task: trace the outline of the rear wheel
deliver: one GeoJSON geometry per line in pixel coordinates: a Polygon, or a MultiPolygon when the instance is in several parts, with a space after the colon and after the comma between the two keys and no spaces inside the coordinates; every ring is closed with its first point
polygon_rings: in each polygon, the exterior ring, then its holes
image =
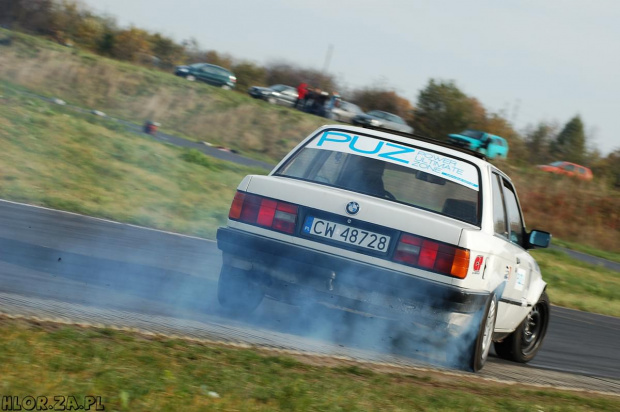
{"type": "Polygon", "coordinates": [[[460,369],[476,372],[482,369],[487,359],[492,341],[492,337],[495,327],[497,312],[497,299],[495,295],[491,295],[488,299],[481,316],[478,328],[473,331],[468,331],[461,335],[459,341],[463,342],[468,342],[464,349],[454,355],[451,365],[460,369]]]}
{"type": "Polygon", "coordinates": [[[471,362],[471,367],[474,372],[480,371],[486,362],[492,341],[492,337],[495,327],[497,312],[497,299],[495,295],[492,295],[489,299],[480,327],[480,329],[476,340],[474,353],[471,362]]]}
{"type": "Polygon", "coordinates": [[[231,87],[229,85],[225,84],[221,86],[222,89],[227,90],[231,90],[231,87]]]}
{"type": "Polygon", "coordinates": [[[227,310],[236,314],[250,314],[257,308],[264,298],[264,293],[258,285],[252,280],[250,272],[246,271],[223,264],[220,274],[218,285],[218,300],[221,306],[227,310]]]}
{"type": "Polygon", "coordinates": [[[538,301],[524,320],[515,331],[503,340],[494,344],[495,351],[499,357],[516,362],[522,363],[526,363],[533,359],[539,350],[545,337],[548,325],[550,312],[550,303],[547,294],[543,292],[538,301]]]}

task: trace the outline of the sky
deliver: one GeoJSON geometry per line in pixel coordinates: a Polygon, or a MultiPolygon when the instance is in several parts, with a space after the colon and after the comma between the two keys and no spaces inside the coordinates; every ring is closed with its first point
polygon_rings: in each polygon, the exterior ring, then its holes
{"type": "Polygon", "coordinates": [[[620,127],[614,122],[620,111],[620,1],[614,0],[264,0],[81,0],[93,10],[114,16],[122,27],[132,25],[169,36],[178,41],[195,38],[202,49],[213,50],[260,64],[282,61],[320,70],[324,70],[330,46],[333,50],[326,69],[346,88],[356,88],[378,85],[392,89],[415,105],[419,91],[425,87],[430,79],[451,80],[467,95],[477,98],[489,112],[503,115],[521,132],[541,121],[554,122],[562,126],[576,115],[581,115],[591,147],[600,150],[603,155],[620,148],[620,127]]]}

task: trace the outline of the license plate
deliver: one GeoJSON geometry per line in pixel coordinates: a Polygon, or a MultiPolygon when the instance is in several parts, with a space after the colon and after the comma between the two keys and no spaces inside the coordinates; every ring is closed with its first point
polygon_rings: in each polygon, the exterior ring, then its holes
{"type": "Polygon", "coordinates": [[[391,238],[389,236],[325,220],[310,216],[305,220],[302,232],[306,234],[330,239],[336,241],[369,249],[383,252],[387,252],[391,238]]]}

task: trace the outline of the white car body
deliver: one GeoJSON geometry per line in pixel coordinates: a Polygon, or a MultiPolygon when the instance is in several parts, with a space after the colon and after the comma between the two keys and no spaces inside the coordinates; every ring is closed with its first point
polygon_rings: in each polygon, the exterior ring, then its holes
{"type": "MultiPolygon", "coordinates": [[[[515,242],[518,231],[512,233],[513,239],[494,224],[494,178],[505,202],[514,190],[508,176],[482,158],[426,140],[349,126],[333,125],[319,128],[287,155],[268,176],[248,176],[238,185],[238,196],[257,195],[262,209],[264,197],[278,207],[271,215],[284,217],[281,223],[293,232],[286,233],[240,217],[244,210],[236,197],[227,226],[218,232],[218,245],[223,252],[225,268],[243,272],[251,284],[267,296],[292,303],[297,297],[283,296],[273,290],[278,282],[323,296],[324,291],[338,296],[340,307],[360,300],[375,308],[400,302],[411,316],[428,314],[425,308],[445,308],[447,328],[462,326],[481,310],[493,311],[488,322],[475,330],[480,342],[480,359],[464,367],[478,371],[484,363],[490,343],[514,335],[540,300],[546,287],[537,264],[525,248],[534,246],[527,240],[519,205],[504,203],[503,210],[517,211],[522,230],[520,242],[515,242]],[[303,172],[308,177],[313,164],[304,164],[305,155],[326,158],[321,166],[326,168],[329,159],[372,165],[384,163],[384,190],[387,173],[411,173],[418,181],[412,180],[412,197],[421,190],[435,190],[424,195],[427,208],[398,200],[389,192],[380,195],[344,188],[317,174],[314,181],[294,175],[303,172]],[[445,203],[475,205],[476,214],[450,214],[445,203]],[[382,279],[396,282],[394,288],[380,287],[382,279]],[[399,289],[411,294],[396,297],[388,295],[399,289]],[[394,260],[397,254],[414,263],[409,264],[394,260]],[[469,201],[448,198],[459,192],[469,201]],[[359,285],[353,283],[358,276],[366,280],[359,285]],[[385,244],[372,243],[373,236],[385,244]]],[[[536,342],[536,351],[542,341],[548,319],[548,307],[543,307],[547,312],[540,325],[540,342],[536,342]]],[[[392,190],[406,197],[408,189],[395,179],[392,190]]],[[[548,233],[537,231],[538,246],[547,247],[548,233]]],[[[528,361],[506,349],[507,358],[523,362],[528,361]]],[[[349,178],[343,165],[338,179],[349,178]]],[[[223,304],[235,305],[224,297],[219,297],[223,304]]],[[[510,230],[509,224],[504,223],[505,232],[510,230]]]]}

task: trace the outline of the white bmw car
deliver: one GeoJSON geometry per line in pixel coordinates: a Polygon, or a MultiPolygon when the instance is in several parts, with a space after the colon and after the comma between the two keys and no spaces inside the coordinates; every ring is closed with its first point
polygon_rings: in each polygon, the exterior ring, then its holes
{"type": "Polygon", "coordinates": [[[227,226],[218,230],[217,238],[224,260],[218,287],[220,305],[234,311],[250,313],[266,298],[293,304],[309,299],[342,308],[384,315],[390,313],[415,325],[424,325],[445,330],[445,337],[459,343],[459,349],[451,364],[460,368],[477,371],[483,367],[493,341],[498,356],[518,362],[529,362],[540,348],[549,322],[550,306],[539,267],[527,249],[549,246],[551,234],[538,230],[526,231],[516,191],[509,177],[476,153],[462,150],[428,139],[339,125],[320,127],[287,155],[268,176],[246,176],[240,184],[231,206],[227,226]]]}

